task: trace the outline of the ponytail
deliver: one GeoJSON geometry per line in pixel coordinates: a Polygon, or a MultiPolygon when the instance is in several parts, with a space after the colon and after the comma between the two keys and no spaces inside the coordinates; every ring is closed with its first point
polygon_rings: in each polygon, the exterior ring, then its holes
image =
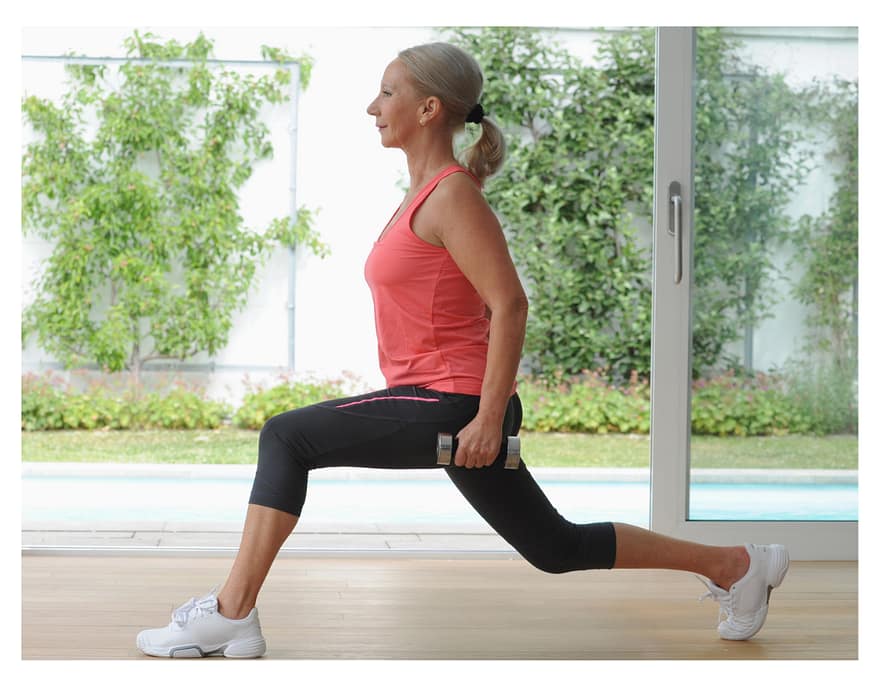
{"type": "Polygon", "coordinates": [[[485,115],[480,122],[482,129],[481,135],[476,142],[461,152],[461,163],[483,183],[489,177],[496,174],[500,169],[504,161],[506,152],[506,143],[501,130],[495,122],[485,115]]]}

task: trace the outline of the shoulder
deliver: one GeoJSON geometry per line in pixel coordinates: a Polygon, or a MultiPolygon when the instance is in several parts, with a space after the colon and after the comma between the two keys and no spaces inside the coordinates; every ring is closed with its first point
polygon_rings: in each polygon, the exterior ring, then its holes
{"type": "Polygon", "coordinates": [[[477,181],[467,173],[459,171],[444,178],[437,186],[423,208],[423,224],[424,232],[434,237],[433,243],[448,248],[452,245],[476,235],[501,234],[501,229],[498,219],[486,199],[477,181]]]}
{"type": "Polygon", "coordinates": [[[475,195],[483,199],[483,194],[481,186],[475,177],[461,167],[459,169],[443,178],[436,188],[436,191],[444,190],[446,192],[475,195]]]}
{"type": "Polygon", "coordinates": [[[466,172],[461,170],[447,176],[440,181],[432,193],[432,207],[443,215],[457,218],[468,213],[482,214],[486,212],[492,213],[488,203],[477,180],[466,172]]]}
{"type": "Polygon", "coordinates": [[[412,228],[417,235],[434,245],[448,247],[456,235],[500,230],[498,220],[489,205],[477,181],[467,173],[460,171],[443,177],[418,210],[412,221],[412,228]]]}

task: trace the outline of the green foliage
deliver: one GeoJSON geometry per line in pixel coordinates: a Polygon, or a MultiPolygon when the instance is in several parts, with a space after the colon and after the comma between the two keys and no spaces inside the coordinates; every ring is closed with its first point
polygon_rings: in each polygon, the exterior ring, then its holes
{"type": "Polygon", "coordinates": [[[524,410],[523,428],[529,431],[548,432],[578,432],[598,434],[623,433],[648,434],[650,423],[650,395],[647,381],[639,379],[635,372],[625,387],[613,387],[601,374],[587,372],[576,378],[560,383],[548,383],[538,377],[529,377],[519,383],[518,391],[524,410]]]}
{"type": "MultiPolygon", "coordinates": [[[[22,376],[22,431],[71,430],[215,429],[230,421],[238,428],[259,430],[270,417],[293,409],[365,391],[349,377],[335,380],[293,379],[286,375],[269,388],[247,383],[247,391],[236,413],[228,404],[207,399],[202,389],[190,388],[179,382],[144,395],[131,385],[123,389],[109,387],[106,382],[92,381],[79,391],[50,373],[40,376],[29,374],[22,376]]],[[[729,372],[708,380],[702,379],[694,382],[691,417],[693,434],[723,436],[782,435],[793,433],[828,434],[857,431],[857,398],[848,394],[849,381],[832,374],[795,369],[799,374],[785,377],[763,374],[751,376],[729,372]]],[[[523,428],[528,431],[603,434],[649,434],[650,422],[650,388],[647,380],[634,373],[624,384],[614,384],[603,374],[588,371],[570,380],[549,382],[539,377],[522,377],[517,387],[524,409],[523,428]]]]}
{"type": "MultiPolygon", "coordinates": [[[[270,74],[258,78],[207,65],[213,44],[202,35],[187,45],[137,32],[124,41],[129,59],[113,74],[103,65],[68,65],[69,85],[60,104],[31,95],[23,99],[22,110],[35,135],[22,158],[22,219],[25,233],[36,234],[53,243],[53,251],[35,285],[37,295],[22,317],[23,342],[35,334],[41,347],[71,368],[92,361],[108,371],[132,370],[137,378],[143,364],[155,359],[185,359],[201,351],[213,355],[227,343],[233,314],[244,306],[258,267],[279,246],[305,245],[323,257],[326,251],[311,227],[312,213],[302,208],[294,225],[288,218],[276,219],[262,232],[243,225],[237,194],[258,162],[273,156],[268,129],[260,117],[263,109],[289,100],[289,56],[266,47],[263,53],[281,64],[270,74]],[[96,131],[87,135],[91,122],[96,122],[96,131]]],[[[312,63],[302,59],[302,79],[305,83],[312,63]]]]}
{"type": "Polygon", "coordinates": [[[796,297],[809,307],[808,323],[810,332],[809,349],[814,356],[828,358],[833,373],[850,381],[852,388],[857,371],[858,265],[858,82],[837,81],[832,84],[815,87],[809,95],[812,124],[819,127],[834,144],[827,158],[837,164],[833,178],[836,188],[827,211],[816,217],[804,216],[794,239],[798,261],[806,269],[795,289],[796,297]]]}
{"type": "Polygon", "coordinates": [[[203,389],[190,387],[179,381],[167,383],[149,392],[142,392],[135,383],[111,383],[104,379],[93,379],[77,383],[85,388],[75,389],[72,382],[65,382],[51,372],[41,375],[30,373],[22,376],[22,431],[67,429],[72,430],[114,429],[131,430],[158,429],[215,429],[228,422],[245,429],[261,429],[267,419],[280,413],[326,400],[363,392],[361,381],[349,374],[334,380],[294,380],[288,375],[281,376],[278,383],[268,389],[245,380],[247,389],[242,404],[236,412],[225,402],[207,399],[203,389]]]}
{"type": "Polygon", "coordinates": [[[41,376],[29,374],[22,377],[22,430],[29,431],[39,430],[152,429],[213,429],[219,427],[231,409],[227,404],[206,399],[203,391],[186,387],[179,383],[165,392],[156,392],[143,396],[132,387],[120,394],[100,382],[93,382],[83,391],[76,391],[52,374],[41,376]]]}
{"type": "Polygon", "coordinates": [[[303,246],[307,248],[320,258],[324,258],[329,255],[329,248],[320,240],[318,235],[312,228],[314,212],[304,206],[297,210],[295,221],[288,217],[273,219],[265,235],[268,239],[273,240],[282,245],[292,248],[303,246]]]}
{"type": "Polygon", "coordinates": [[[694,180],[696,194],[694,272],[693,373],[696,378],[710,368],[733,362],[726,356],[725,347],[742,336],[747,327],[753,327],[766,318],[775,302],[773,281],[780,276],[774,250],[787,239],[792,223],[786,212],[789,201],[807,173],[812,154],[803,143],[811,133],[802,126],[805,113],[804,98],[786,83],[783,76],[744,62],[737,54],[738,41],[731,41],[722,29],[697,29],[696,161],[694,180]]]}
{"type": "MultiPolygon", "coordinates": [[[[488,183],[486,193],[502,219],[514,257],[521,269],[530,298],[530,317],[525,351],[532,370],[548,377],[573,377],[583,369],[604,368],[616,379],[650,372],[650,257],[636,246],[632,221],[651,216],[653,167],[654,35],[650,29],[606,33],[598,39],[596,61],[588,66],[553,43],[543,32],[521,28],[451,30],[450,39],[472,52],[489,76],[483,104],[509,135],[509,155],[505,172],[488,183]]],[[[732,361],[725,348],[770,314],[777,272],[773,252],[789,235],[788,201],[804,177],[811,154],[802,142],[813,132],[803,126],[806,100],[779,76],[742,61],[737,46],[721,29],[699,29],[697,56],[695,206],[696,239],[693,338],[693,376],[732,361]]]]}
{"type": "Polygon", "coordinates": [[[281,48],[274,48],[263,45],[261,48],[261,54],[263,59],[273,61],[282,64],[297,63],[299,67],[301,87],[304,91],[309,85],[313,67],[313,59],[308,55],[302,55],[298,57],[294,57],[281,48]]]}
{"type": "MultiPolygon", "coordinates": [[[[786,378],[765,374],[746,375],[729,372],[707,379],[698,379],[692,387],[691,412],[691,427],[693,435],[730,436],[771,436],[791,434],[824,434],[848,431],[848,406],[841,403],[848,398],[839,392],[834,403],[829,402],[830,392],[825,390],[824,377],[816,388],[805,376],[786,378]]],[[[517,388],[524,408],[524,430],[539,432],[572,432],[598,434],[648,434],[650,429],[650,389],[647,381],[634,375],[624,385],[614,385],[602,374],[588,372],[567,381],[548,383],[537,377],[522,378],[517,388]]]]}
{"type": "Polygon", "coordinates": [[[650,297],[648,257],[637,247],[632,222],[633,210],[644,213],[650,200],[653,112],[653,77],[644,65],[650,57],[653,72],[653,37],[646,33],[614,34],[603,39],[599,52],[600,66],[588,66],[552,42],[544,32],[515,28],[449,30],[449,39],[471,52],[490,79],[483,95],[484,108],[502,127],[508,139],[508,158],[503,173],[487,182],[486,193],[503,224],[513,254],[522,274],[531,304],[525,350],[534,371],[547,377],[575,375],[583,369],[603,367],[617,377],[648,369],[650,349],[650,297]]]}
{"type": "Polygon", "coordinates": [[[759,373],[752,376],[728,372],[707,380],[701,379],[694,383],[691,404],[691,433],[697,435],[735,436],[784,435],[790,433],[807,433],[813,430],[812,420],[792,400],[785,392],[783,382],[778,376],[759,373]]]}
{"type": "Polygon", "coordinates": [[[240,408],[235,414],[233,421],[235,426],[247,429],[261,429],[265,422],[274,415],[327,400],[342,397],[350,393],[344,389],[344,380],[306,381],[292,381],[290,377],[270,388],[266,388],[250,385],[240,408]]]}
{"type": "Polygon", "coordinates": [[[858,416],[857,367],[851,364],[847,365],[837,364],[831,360],[823,361],[807,359],[790,362],[786,374],[788,378],[788,394],[792,402],[811,422],[812,432],[821,435],[847,433],[858,434],[858,416]]]}
{"type": "Polygon", "coordinates": [[[62,408],[64,403],[64,393],[48,378],[41,378],[32,374],[22,376],[21,395],[21,426],[24,431],[39,430],[63,429],[64,425],[62,408]]]}

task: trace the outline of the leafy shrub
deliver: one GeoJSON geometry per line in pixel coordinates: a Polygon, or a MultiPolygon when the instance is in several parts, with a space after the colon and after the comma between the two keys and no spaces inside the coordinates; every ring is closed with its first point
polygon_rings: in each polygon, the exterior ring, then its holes
{"type": "Polygon", "coordinates": [[[819,434],[858,433],[858,405],[857,370],[852,364],[822,363],[810,361],[797,361],[789,364],[791,371],[788,375],[788,393],[791,402],[812,421],[812,431],[819,434]]]}
{"type": "Polygon", "coordinates": [[[198,393],[178,387],[165,396],[149,395],[139,407],[143,426],[166,429],[214,429],[220,426],[231,409],[227,404],[209,400],[198,393]]]}
{"type": "Polygon", "coordinates": [[[555,385],[538,378],[527,378],[519,383],[518,390],[524,409],[523,427],[528,430],[543,432],[579,432],[599,434],[618,433],[648,434],[650,425],[650,392],[647,380],[641,380],[634,371],[626,387],[613,387],[600,373],[586,372],[571,380],[555,385]]]}
{"type": "Polygon", "coordinates": [[[813,428],[812,420],[791,399],[784,391],[783,382],[779,376],[758,373],[750,377],[728,372],[709,379],[701,379],[694,382],[691,406],[691,432],[698,435],[737,436],[776,435],[811,432],[813,428]]]}
{"type": "MultiPolygon", "coordinates": [[[[31,374],[22,376],[22,430],[97,429],[216,429],[233,413],[233,424],[244,429],[260,429],[269,417],[300,407],[365,391],[342,380],[293,380],[287,376],[270,388],[248,384],[241,408],[234,413],[228,404],[205,398],[202,390],[189,388],[178,382],[171,387],[139,396],[130,389],[120,392],[94,382],[78,392],[58,377],[48,373],[42,376],[31,374]]],[[[697,380],[692,387],[691,427],[693,434],[725,436],[782,435],[792,433],[828,434],[857,431],[857,398],[854,380],[822,368],[790,375],[786,379],[776,374],[745,375],[728,372],[712,378],[697,380]]],[[[587,372],[563,382],[536,377],[521,378],[517,388],[524,408],[523,428],[531,431],[548,432],[615,433],[648,434],[650,429],[650,386],[634,373],[624,386],[614,385],[598,372],[587,372]]]]}
{"type": "MultiPolygon", "coordinates": [[[[856,425],[857,405],[850,409],[849,383],[833,376],[834,387],[831,391],[824,376],[793,376],[786,380],[776,374],[761,373],[751,376],[729,372],[711,378],[697,380],[692,387],[691,414],[691,434],[719,436],[748,436],[848,432],[850,423],[856,425]]],[[[650,427],[650,389],[648,383],[633,374],[629,383],[623,386],[612,385],[601,373],[588,372],[560,384],[536,377],[521,378],[517,389],[524,407],[523,427],[528,430],[543,432],[578,432],[598,434],[621,433],[648,434],[650,427]]]]}
{"type": "Polygon", "coordinates": [[[38,376],[33,373],[22,376],[21,414],[22,424],[22,430],[47,430],[64,428],[63,416],[64,398],[64,391],[59,388],[57,380],[50,375],[44,376],[38,376]]]}
{"type": "Polygon", "coordinates": [[[42,376],[27,374],[22,377],[22,431],[69,429],[85,430],[102,429],[216,429],[231,411],[227,404],[205,398],[203,390],[187,387],[178,381],[170,390],[138,394],[131,387],[120,393],[99,382],[92,382],[82,391],[77,391],[57,376],[49,373],[42,376]]]}
{"type": "Polygon", "coordinates": [[[345,385],[343,380],[301,381],[293,381],[290,376],[282,378],[280,384],[267,388],[255,386],[246,380],[248,391],[244,397],[242,405],[234,415],[233,422],[237,427],[248,429],[260,429],[270,417],[293,409],[344,396],[351,393],[344,389],[345,385]]]}

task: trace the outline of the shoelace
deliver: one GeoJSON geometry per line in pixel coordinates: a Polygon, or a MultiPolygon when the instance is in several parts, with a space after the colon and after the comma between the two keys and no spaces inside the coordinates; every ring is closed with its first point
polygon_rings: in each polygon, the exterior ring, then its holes
{"type": "Polygon", "coordinates": [[[215,588],[211,593],[203,597],[197,598],[192,598],[187,602],[172,612],[172,621],[179,627],[183,627],[194,617],[216,612],[218,605],[218,601],[215,588]]]}
{"type": "Polygon", "coordinates": [[[723,599],[714,589],[715,585],[706,580],[702,577],[695,574],[694,577],[703,584],[707,588],[707,592],[700,597],[699,600],[701,602],[707,598],[711,598],[714,600],[719,601],[723,599]]]}
{"type": "Polygon", "coordinates": [[[739,615],[733,609],[733,597],[730,592],[726,591],[722,595],[715,591],[713,587],[699,576],[695,575],[704,585],[708,591],[699,598],[700,603],[708,597],[719,603],[719,624],[725,616],[735,628],[746,629],[753,625],[755,620],[755,615],[739,615]]]}
{"type": "Polygon", "coordinates": [[[706,593],[700,596],[700,604],[708,598],[718,602],[718,623],[725,617],[730,617],[733,613],[730,608],[730,592],[727,591],[722,595],[715,591],[715,585],[708,582],[698,575],[694,575],[703,585],[707,589],[706,593]]]}

